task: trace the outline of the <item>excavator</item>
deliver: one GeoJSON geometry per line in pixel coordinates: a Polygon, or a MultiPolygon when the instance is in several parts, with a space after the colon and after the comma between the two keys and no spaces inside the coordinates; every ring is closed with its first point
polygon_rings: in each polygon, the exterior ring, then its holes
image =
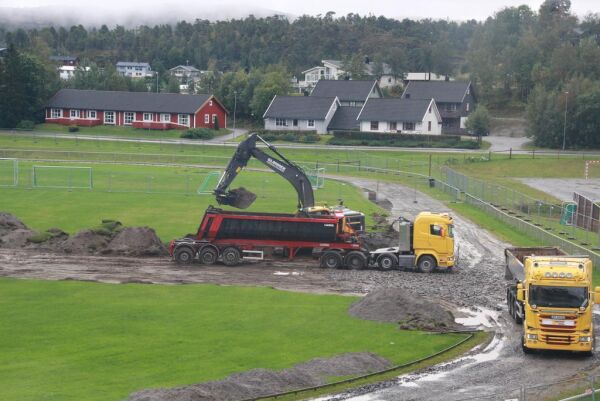
{"type": "Polygon", "coordinates": [[[218,203],[240,209],[247,209],[256,199],[256,195],[242,187],[234,189],[228,189],[237,176],[253,157],[261,162],[286,180],[293,186],[297,193],[298,202],[297,206],[298,210],[297,215],[303,217],[314,217],[342,213],[346,219],[347,224],[358,234],[363,233],[365,228],[365,217],[363,213],[350,210],[342,205],[331,208],[324,206],[316,206],[311,182],[302,168],[285,157],[272,145],[266,141],[256,133],[252,133],[243,141],[239,145],[228,164],[215,189],[214,194],[218,203]],[[269,154],[257,147],[257,142],[263,143],[269,150],[275,154],[278,158],[269,154]]]}

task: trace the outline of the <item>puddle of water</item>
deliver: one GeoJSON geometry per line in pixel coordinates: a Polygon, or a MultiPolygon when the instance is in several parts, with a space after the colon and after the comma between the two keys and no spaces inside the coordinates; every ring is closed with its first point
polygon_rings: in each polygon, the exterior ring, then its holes
{"type": "Polygon", "coordinates": [[[472,327],[479,327],[490,328],[499,326],[497,323],[500,312],[495,311],[485,308],[481,307],[475,312],[466,308],[459,308],[458,311],[468,316],[467,317],[455,318],[455,322],[462,325],[472,327]]]}
{"type": "Polygon", "coordinates": [[[299,272],[285,272],[277,271],[273,273],[273,275],[282,276],[299,276],[303,274],[299,272]]]}

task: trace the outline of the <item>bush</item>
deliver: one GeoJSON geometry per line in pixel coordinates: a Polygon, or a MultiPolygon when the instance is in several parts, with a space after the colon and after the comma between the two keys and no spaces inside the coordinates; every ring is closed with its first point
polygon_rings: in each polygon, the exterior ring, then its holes
{"type": "Polygon", "coordinates": [[[181,138],[192,139],[202,139],[204,140],[209,139],[213,139],[215,135],[213,130],[206,128],[193,128],[187,130],[180,135],[181,138]]]}
{"type": "Polygon", "coordinates": [[[255,133],[262,137],[266,142],[284,141],[302,143],[317,143],[320,139],[320,135],[313,131],[300,131],[296,132],[282,131],[260,130],[256,130],[251,133],[255,133]]]}
{"type": "Polygon", "coordinates": [[[77,132],[79,131],[79,127],[75,126],[69,126],[68,128],[68,132],[77,132]]]}
{"type": "Polygon", "coordinates": [[[26,130],[33,130],[35,126],[34,122],[29,120],[23,120],[19,122],[16,127],[17,129],[26,130]]]}
{"type": "Polygon", "coordinates": [[[463,140],[460,136],[440,135],[408,134],[367,132],[353,131],[348,132],[334,131],[334,137],[329,140],[327,144],[334,145],[361,146],[381,146],[404,147],[446,148],[455,148],[478,149],[480,145],[474,140],[463,140]]]}

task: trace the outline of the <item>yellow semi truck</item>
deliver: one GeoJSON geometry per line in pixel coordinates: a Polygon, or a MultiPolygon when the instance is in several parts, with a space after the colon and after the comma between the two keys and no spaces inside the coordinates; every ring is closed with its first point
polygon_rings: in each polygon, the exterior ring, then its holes
{"type": "Polygon", "coordinates": [[[422,272],[430,272],[436,269],[451,269],[455,264],[455,247],[453,219],[448,213],[420,212],[413,222],[403,219],[397,220],[398,241],[397,246],[382,248],[370,252],[370,262],[383,270],[388,270],[396,268],[415,268],[422,272]]]}
{"type": "Polygon", "coordinates": [[[592,261],[586,256],[578,256],[568,255],[557,247],[532,247],[530,248],[509,248],[505,250],[506,263],[505,278],[513,281],[507,288],[506,296],[509,313],[517,323],[523,325],[522,348],[525,353],[530,353],[534,350],[560,350],[580,352],[591,357],[594,351],[593,305],[600,302],[600,286],[592,290],[592,261]]]}

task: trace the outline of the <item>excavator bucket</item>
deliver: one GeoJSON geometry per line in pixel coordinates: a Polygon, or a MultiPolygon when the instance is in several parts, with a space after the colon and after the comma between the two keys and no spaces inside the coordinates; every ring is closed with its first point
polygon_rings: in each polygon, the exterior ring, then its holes
{"type": "Polygon", "coordinates": [[[219,203],[231,206],[240,209],[245,209],[249,207],[255,200],[257,196],[253,193],[249,191],[242,187],[234,189],[227,192],[227,194],[219,199],[219,203]]]}

